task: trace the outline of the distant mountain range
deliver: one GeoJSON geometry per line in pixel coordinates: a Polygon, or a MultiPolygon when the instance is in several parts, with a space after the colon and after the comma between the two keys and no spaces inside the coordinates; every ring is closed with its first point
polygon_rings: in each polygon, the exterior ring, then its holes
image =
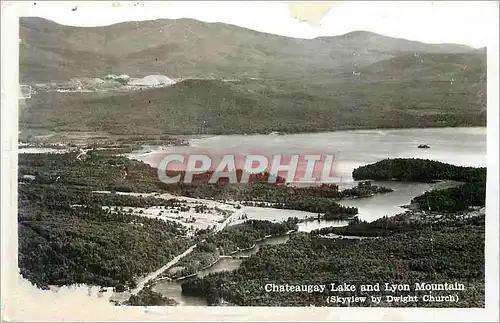
{"type": "Polygon", "coordinates": [[[355,31],[342,36],[324,37],[308,40],[271,35],[220,23],[206,23],[188,19],[130,22],[102,27],[69,27],[39,18],[20,18],[20,78],[22,84],[61,82],[81,78],[102,78],[109,74],[124,74],[137,78],[153,75],[162,75],[182,81],[168,87],[121,93],[40,93],[31,97],[21,111],[22,127],[61,131],[70,130],[103,131],[140,134],[151,133],[231,133],[321,131],[352,128],[450,126],[486,125],[486,50],[453,44],[430,44],[393,38],[364,31],[355,31]]]}

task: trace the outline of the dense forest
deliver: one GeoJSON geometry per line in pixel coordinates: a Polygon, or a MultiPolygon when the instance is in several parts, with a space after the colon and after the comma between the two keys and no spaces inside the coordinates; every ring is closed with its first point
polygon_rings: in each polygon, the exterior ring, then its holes
{"type": "Polygon", "coordinates": [[[451,180],[469,182],[486,182],[486,168],[462,167],[426,159],[412,158],[402,158],[388,159],[390,158],[368,165],[359,167],[353,170],[352,176],[356,180],[372,179],[373,180],[394,180],[424,182],[432,182],[438,180],[451,180]]]}
{"type": "Polygon", "coordinates": [[[357,168],[353,171],[353,178],[358,179],[397,180],[408,181],[431,182],[441,180],[450,180],[463,182],[457,187],[452,187],[440,190],[433,190],[415,198],[412,202],[416,203],[422,208],[429,211],[452,212],[466,210],[472,206],[484,206],[486,194],[486,168],[462,167],[430,160],[418,159],[413,158],[411,159],[386,159],[373,164],[368,165],[357,168]]]}
{"type": "Polygon", "coordinates": [[[181,202],[174,200],[162,200],[152,197],[136,197],[113,194],[96,194],[91,190],[116,190],[148,192],[156,190],[155,175],[148,165],[122,157],[110,156],[104,152],[91,151],[81,158],[77,158],[79,153],[55,154],[19,154],[19,161],[18,229],[19,237],[19,266],[22,275],[42,289],[50,285],[64,285],[78,283],[114,287],[118,290],[135,287],[135,279],[142,274],[155,270],[194,243],[192,238],[186,237],[186,229],[178,223],[142,217],[125,211],[124,207],[160,205],[175,206],[181,202]],[[106,205],[115,206],[114,210],[102,208],[106,205]]]}
{"type": "Polygon", "coordinates": [[[356,189],[344,191],[339,191],[336,185],[324,185],[317,187],[297,187],[267,183],[265,174],[252,183],[244,184],[233,184],[223,183],[211,184],[207,183],[185,184],[164,184],[158,179],[157,170],[142,162],[131,160],[125,157],[110,155],[108,151],[90,150],[82,157],[78,158],[78,152],[63,154],[20,154],[19,159],[19,179],[21,183],[42,184],[46,187],[65,187],[70,191],[58,190],[58,194],[63,194],[67,198],[71,198],[74,204],[86,204],[88,199],[111,202],[124,203],[130,203],[126,206],[143,206],[162,205],[166,203],[153,198],[145,198],[140,200],[139,205],[136,198],[134,205],[130,204],[132,199],[125,197],[88,195],[91,190],[105,190],[113,192],[136,192],[140,193],[165,192],[189,197],[239,201],[254,201],[259,206],[263,206],[257,202],[264,202],[273,207],[285,209],[291,209],[328,214],[327,218],[346,218],[358,213],[355,208],[343,207],[335,201],[343,198],[380,193],[381,188],[375,186],[368,192],[362,192],[356,189]],[[73,193],[77,189],[81,191],[77,194],[73,193]]]}
{"type": "Polygon", "coordinates": [[[158,190],[159,181],[156,170],[144,163],[121,156],[114,156],[105,151],[91,150],[81,156],[79,152],[71,152],[63,154],[19,154],[19,180],[25,181],[25,175],[34,176],[33,182],[40,184],[58,184],[62,186],[84,188],[90,190],[101,190],[131,192],[153,192],[158,190]]]}
{"type": "Polygon", "coordinates": [[[410,215],[404,213],[389,217],[385,216],[374,221],[370,222],[360,220],[357,217],[350,221],[349,226],[339,227],[327,227],[311,231],[311,235],[321,235],[336,234],[342,236],[378,237],[391,235],[395,233],[402,233],[414,230],[426,224],[421,221],[414,221],[410,215]]]}
{"type": "Polygon", "coordinates": [[[149,286],[145,286],[137,295],[131,295],[129,299],[123,305],[134,306],[174,306],[179,304],[173,299],[168,298],[163,296],[159,293],[154,291],[149,286]]]}
{"type": "Polygon", "coordinates": [[[252,248],[256,242],[269,236],[276,236],[283,235],[293,230],[297,230],[298,219],[294,218],[290,218],[282,223],[273,223],[269,221],[249,220],[241,224],[228,227],[226,229],[215,234],[206,235],[204,241],[200,242],[190,254],[180,260],[173,269],[171,268],[162,274],[161,277],[168,277],[172,279],[176,279],[194,274],[202,269],[211,265],[218,261],[220,255],[230,255],[240,250],[252,248]]]}
{"type": "Polygon", "coordinates": [[[415,198],[413,201],[417,203],[422,207],[430,211],[453,212],[465,210],[472,206],[485,206],[486,190],[486,182],[482,181],[474,181],[470,182],[467,182],[458,187],[449,188],[444,190],[433,190],[415,198]]]}
{"type": "MultiPolygon", "coordinates": [[[[112,193],[118,191],[149,192],[161,190],[154,170],[148,165],[121,157],[111,155],[106,151],[91,150],[80,159],[76,152],[64,154],[19,154],[19,191],[18,200],[19,265],[22,275],[42,289],[50,285],[63,285],[77,283],[84,283],[112,287],[121,290],[134,287],[136,278],[142,274],[156,269],[193,244],[209,237],[210,231],[200,230],[197,235],[188,239],[186,228],[175,222],[146,218],[127,211],[131,207],[148,207],[155,206],[182,210],[187,207],[182,199],[163,199],[153,196],[132,196],[112,193]],[[93,190],[111,190],[111,194],[94,193],[93,190]],[[110,205],[114,208],[102,208],[110,205]]],[[[250,243],[267,235],[281,234],[293,229],[293,223],[275,224],[271,223],[260,228],[258,223],[251,222],[245,225],[245,231],[238,226],[219,236],[213,241],[208,238],[207,246],[213,244],[228,251],[245,247],[250,243]]]]}
{"type": "MultiPolygon", "coordinates": [[[[373,284],[378,282],[405,283],[413,285],[417,282],[432,282],[439,283],[456,281],[465,284],[466,290],[460,293],[459,303],[427,303],[420,301],[416,303],[398,304],[396,306],[438,307],[484,307],[484,216],[443,223],[439,225],[412,226],[399,229],[397,233],[375,239],[355,240],[322,238],[314,234],[294,234],[286,244],[262,247],[256,254],[244,261],[237,271],[214,273],[202,278],[194,278],[182,284],[182,291],[187,295],[199,295],[205,297],[210,304],[218,304],[221,300],[243,306],[348,306],[339,304],[326,304],[327,295],[338,295],[327,291],[325,294],[303,292],[295,293],[269,293],[264,290],[265,284],[328,284],[332,283],[373,284]]],[[[369,302],[365,304],[351,304],[351,306],[395,306],[387,303],[375,304],[369,302]]],[[[363,293],[358,290],[341,296],[369,296],[374,293],[363,293]]],[[[441,295],[445,292],[433,292],[437,295],[441,295]]],[[[403,227],[408,224],[400,223],[403,227]]]]}
{"type": "MultiPolygon", "coordinates": [[[[369,223],[354,217],[347,226],[323,228],[307,234],[295,234],[285,245],[265,246],[255,255],[244,261],[238,269],[231,272],[215,273],[205,277],[192,279],[182,284],[183,294],[204,296],[210,304],[218,304],[221,300],[243,306],[328,306],[325,302],[327,295],[314,293],[270,293],[263,290],[266,283],[299,285],[341,283],[372,284],[378,282],[403,283],[412,284],[423,281],[442,282],[458,281],[466,285],[466,291],[461,294],[459,303],[426,303],[421,300],[416,303],[400,304],[396,306],[441,306],[484,307],[484,212],[477,209],[485,206],[485,186],[486,172],[484,168],[461,167],[425,160],[413,159],[389,159],[374,164],[359,168],[353,174],[356,178],[415,180],[413,181],[456,180],[462,181],[461,186],[432,190],[414,198],[412,205],[413,209],[392,217],[384,217],[369,223]],[[353,239],[331,238],[329,234],[364,237],[366,239],[353,239]]],[[[344,296],[369,296],[358,291],[344,296]]],[[[391,306],[387,302],[368,306],[391,306]]],[[[367,306],[358,304],[350,306],[367,306]]]]}
{"type": "MultiPolygon", "coordinates": [[[[126,213],[105,211],[99,206],[89,206],[75,208],[61,205],[56,207],[39,204],[35,205],[20,203],[19,228],[19,267],[23,276],[43,289],[49,285],[68,285],[76,283],[83,283],[102,286],[113,286],[120,290],[125,287],[135,288],[135,279],[141,274],[155,270],[189,247],[192,241],[184,235],[184,230],[176,223],[136,216],[126,213]]],[[[20,199],[24,198],[24,193],[20,193],[20,199]]]]}
{"type": "Polygon", "coordinates": [[[298,198],[294,199],[290,197],[282,200],[283,201],[277,203],[261,202],[242,202],[242,205],[248,206],[269,207],[280,209],[285,209],[298,210],[317,213],[320,213],[320,217],[326,220],[343,220],[351,218],[358,213],[358,209],[355,207],[351,207],[343,206],[338,203],[334,202],[329,199],[313,197],[303,198],[298,198]]]}
{"type": "MultiPolygon", "coordinates": [[[[80,283],[112,287],[118,292],[135,287],[137,278],[143,274],[155,270],[197,242],[195,250],[178,263],[175,270],[164,272],[164,276],[175,278],[188,275],[214,263],[220,255],[228,255],[237,250],[252,247],[258,240],[270,235],[282,235],[297,228],[297,218],[280,223],[272,223],[268,221],[248,221],[214,234],[211,230],[197,230],[195,236],[188,237],[186,228],[178,223],[143,217],[126,210],[132,207],[158,207],[183,209],[187,207],[182,197],[163,199],[156,195],[133,196],[112,193],[116,191],[139,192],[168,192],[189,196],[232,201],[237,209],[242,205],[254,205],[315,212],[329,219],[350,218],[350,225],[338,228],[325,228],[308,234],[297,233],[284,245],[260,247],[258,253],[245,260],[238,270],[188,280],[182,287],[185,294],[204,296],[212,304],[217,304],[221,299],[237,305],[324,305],[324,294],[268,294],[263,289],[265,282],[310,284],[340,282],[367,282],[462,281],[468,289],[457,306],[482,306],[484,256],[484,215],[464,216],[471,208],[485,206],[485,168],[461,167],[418,159],[404,159],[386,160],[354,170],[353,177],[429,181],[454,179],[461,182],[460,186],[427,192],[412,201],[417,209],[394,217],[385,217],[369,223],[356,218],[357,209],[340,206],[337,201],[343,198],[360,197],[389,191],[365,181],[352,189],[341,191],[334,185],[305,188],[256,182],[244,185],[210,184],[166,186],[158,181],[156,171],[146,164],[94,150],[79,159],[77,153],[19,155],[19,266],[22,275],[39,287],[80,283]],[[332,239],[327,236],[331,233],[344,236],[363,236],[364,240],[332,239]],[[110,194],[97,193],[93,190],[110,190],[110,194]]],[[[128,301],[129,305],[150,304],[174,305],[172,301],[147,289],[128,301]]]]}

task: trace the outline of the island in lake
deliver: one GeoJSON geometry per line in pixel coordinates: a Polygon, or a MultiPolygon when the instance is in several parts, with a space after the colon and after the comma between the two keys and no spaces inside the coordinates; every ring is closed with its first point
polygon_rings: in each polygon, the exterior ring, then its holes
{"type": "MultiPolygon", "coordinates": [[[[91,149],[86,152],[86,158],[78,158],[80,152],[33,154],[20,154],[19,165],[19,262],[22,275],[41,288],[79,283],[98,285],[113,291],[110,299],[118,305],[176,305],[180,301],[158,292],[160,284],[177,284],[180,293],[204,299],[209,305],[228,304],[244,306],[284,306],[325,305],[322,295],[271,295],[261,288],[268,281],[292,284],[317,281],[349,281],[361,277],[373,277],[373,267],[381,268],[372,280],[412,283],[415,277],[427,281],[439,274],[439,281],[466,280],[469,289],[482,290],[484,283],[482,276],[484,240],[485,168],[463,167],[422,159],[388,159],[353,170],[353,179],[364,179],[350,188],[342,190],[332,183],[305,188],[256,182],[244,185],[227,183],[180,185],[170,186],[160,182],[149,165],[117,155],[111,149],[91,149]],[[341,206],[344,199],[367,199],[379,194],[390,194],[392,190],[371,183],[368,179],[439,183],[449,180],[459,184],[429,191],[413,198],[412,208],[398,215],[367,222],[357,218],[357,208],[341,206]],[[246,208],[304,211],[302,217],[287,217],[280,221],[248,218],[246,208]],[[300,232],[297,227],[302,221],[348,220],[345,226],[324,227],[310,232],[300,232]],[[197,274],[229,259],[241,262],[235,270],[210,273],[201,277],[197,274]],[[281,243],[273,245],[264,243],[268,238],[286,236],[281,243]],[[432,238],[433,250],[427,248],[432,238]]],[[[483,306],[481,293],[464,294],[460,304],[467,307],[483,306]]]]}

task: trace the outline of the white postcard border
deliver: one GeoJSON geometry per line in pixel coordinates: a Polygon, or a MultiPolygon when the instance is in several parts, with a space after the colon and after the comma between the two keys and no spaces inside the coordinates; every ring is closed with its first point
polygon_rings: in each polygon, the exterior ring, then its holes
{"type": "Polygon", "coordinates": [[[487,100],[488,104],[487,145],[488,173],[486,207],[486,280],[485,284],[486,304],[484,309],[382,308],[294,307],[122,307],[116,307],[104,300],[100,301],[87,296],[85,287],[76,288],[74,294],[38,290],[25,280],[20,278],[17,266],[17,150],[18,128],[18,96],[19,24],[18,17],[23,15],[27,6],[33,5],[33,1],[2,1],[1,34],[2,53],[1,70],[2,75],[1,92],[1,141],[1,184],[1,245],[2,249],[1,260],[1,284],[2,320],[11,321],[202,321],[274,321],[315,321],[440,321],[498,321],[499,282],[498,277],[499,184],[498,180],[499,98],[499,87],[498,2],[492,1],[492,19],[495,23],[490,27],[496,29],[488,46],[487,100]]]}

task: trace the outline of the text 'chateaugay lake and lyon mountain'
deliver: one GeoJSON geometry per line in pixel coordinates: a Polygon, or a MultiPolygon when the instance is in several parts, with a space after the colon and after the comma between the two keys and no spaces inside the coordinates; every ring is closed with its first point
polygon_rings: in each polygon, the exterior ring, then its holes
{"type": "Polygon", "coordinates": [[[105,132],[111,134],[200,134],[268,133],[276,131],[286,133],[327,131],[343,129],[466,126],[486,126],[486,50],[455,44],[430,44],[389,37],[365,31],[356,31],[340,36],[299,39],[268,34],[221,23],[208,23],[187,19],[129,22],[101,27],[79,27],[65,26],[40,18],[20,18],[20,81],[22,92],[20,119],[21,130],[66,132],[71,131],[105,132]]]}

